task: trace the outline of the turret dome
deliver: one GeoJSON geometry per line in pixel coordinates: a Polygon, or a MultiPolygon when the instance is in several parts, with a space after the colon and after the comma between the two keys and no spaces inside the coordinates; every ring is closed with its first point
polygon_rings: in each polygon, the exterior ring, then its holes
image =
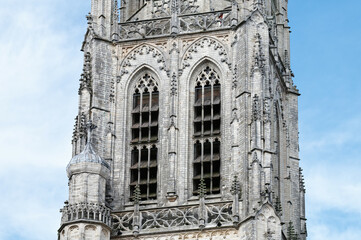
{"type": "Polygon", "coordinates": [[[95,126],[90,122],[89,121],[87,125],[88,133],[88,140],[86,145],[82,152],[72,158],[67,167],[67,170],[71,165],[81,163],[98,163],[104,166],[109,169],[110,169],[110,167],[108,163],[94,151],[94,150],[91,143],[91,130],[95,128],[95,126]]]}
{"type": "Polygon", "coordinates": [[[69,161],[68,167],[73,164],[89,162],[90,163],[98,163],[103,165],[109,169],[110,167],[108,163],[102,158],[97,154],[95,152],[91,144],[88,142],[85,147],[83,151],[79,154],[73,157],[70,162],[69,161]]]}

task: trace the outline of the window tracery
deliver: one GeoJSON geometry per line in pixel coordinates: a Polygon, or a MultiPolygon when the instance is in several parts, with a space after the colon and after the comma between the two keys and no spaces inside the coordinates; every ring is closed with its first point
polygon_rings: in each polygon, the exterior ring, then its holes
{"type": "Polygon", "coordinates": [[[194,121],[193,119],[194,131],[193,136],[195,140],[194,147],[193,172],[193,194],[197,195],[200,181],[204,179],[208,194],[216,194],[220,193],[220,184],[221,144],[220,138],[221,132],[221,91],[220,78],[215,69],[207,65],[196,78],[194,110],[194,121]]]}
{"type": "Polygon", "coordinates": [[[132,146],[131,157],[131,165],[130,170],[131,174],[130,179],[130,194],[132,199],[134,191],[137,185],[139,185],[141,193],[141,200],[151,200],[157,198],[157,167],[158,149],[157,145],[158,141],[158,129],[159,107],[159,98],[158,85],[154,78],[146,72],[138,81],[135,87],[133,95],[132,107],[131,148],[132,146]]]}

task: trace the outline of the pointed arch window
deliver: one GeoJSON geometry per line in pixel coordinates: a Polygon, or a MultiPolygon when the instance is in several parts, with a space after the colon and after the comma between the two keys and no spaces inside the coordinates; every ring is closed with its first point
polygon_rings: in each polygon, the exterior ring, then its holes
{"type": "Polygon", "coordinates": [[[146,73],[138,80],[133,93],[132,109],[131,144],[132,149],[131,153],[130,184],[130,195],[132,200],[134,192],[136,186],[139,185],[141,193],[141,200],[152,200],[157,198],[157,176],[158,140],[158,128],[159,106],[159,95],[157,82],[155,80],[150,74],[146,73]]]}
{"type": "Polygon", "coordinates": [[[197,77],[195,83],[194,120],[194,131],[193,136],[195,141],[194,145],[193,174],[193,193],[194,195],[198,194],[198,190],[201,179],[204,179],[208,194],[216,194],[220,193],[220,186],[221,146],[221,142],[220,138],[221,132],[221,91],[220,78],[215,69],[207,65],[200,73],[197,77]]]}

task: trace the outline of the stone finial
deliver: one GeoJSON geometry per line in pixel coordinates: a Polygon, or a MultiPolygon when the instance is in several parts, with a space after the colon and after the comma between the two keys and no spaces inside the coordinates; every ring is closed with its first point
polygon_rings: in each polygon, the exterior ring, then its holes
{"type": "Polygon", "coordinates": [[[231,189],[231,193],[234,195],[238,194],[239,196],[239,198],[241,198],[242,192],[238,179],[238,177],[236,176],[234,176],[234,179],[232,183],[231,189]]]}
{"type": "Polygon", "coordinates": [[[253,119],[251,120],[256,121],[260,120],[261,116],[261,110],[259,97],[257,94],[253,96],[252,114],[253,119]]]}
{"type": "Polygon", "coordinates": [[[92,90],[92,69],[91,60],[91,56],[90,52],[86,52],[84,55],[83,73],[81,75],[80,82],[79,95],[81,95],[81,91],[84,89],[87,89],[90,93],[92,90]]]}
{"type": "Polygon", "coordinates": [[[262,75],[264,75],[265,61],[266,61],[265,56],[263,52],[262,43],[262,39],[260,34],[258,32],[255,36],[255,41],[253,59],[253,65],[251,73],[252,77],[255,72],[256,71],[260,71],[262,75]]]}
{"type": "Polygon", "coordinates": [[[135,187],[133,197],[134,204],[139,204],[139,203],[141,199],[141,193],[140,186],[137,184],[135,187]]]}
{"type": "Polygon", "coordinates": [[[300,190],[304,192],[306,191],[305,187],[305,183],[303,173],[303,169],[301,168],[299,168],[299,178],[300,190]]]}
{"type": "Polygon", "coordinates": [[[199,196],[200,198],[204,198],[207,192],[206,186],[205,182],[203,178],[202,177],[199,184],[199,188],[198,190],[199,196]]]}
{"type": "Polygon", "coordinates": [[[259,162],[259,160],[257,152],[254,152],[253,155],[252,159],[254,163],[255,162],[259,162]]]}
{"type": "Polygon", "coordinates": [[[92,142],[92,131],[97,128],[97,126],[93,124],[92,120],[89,120],[86,124],[85,126],[87,131],[87,144],[91,144],[92,142]]]}
{"type": "Polygon", "coordinates": [[[299,238],[297,232],[296,232],[292,221],[290,221],[288,225],[287,232],[287,236],[288,240],[299,240],[299,238]]]}
{"type": "Polygon", "coordinates": [[[254,7],[256,11],[257,9],[261,12],[264,13],[265,3],[264,5],[264,0],[255,0],[254,3],[254,7]]]}

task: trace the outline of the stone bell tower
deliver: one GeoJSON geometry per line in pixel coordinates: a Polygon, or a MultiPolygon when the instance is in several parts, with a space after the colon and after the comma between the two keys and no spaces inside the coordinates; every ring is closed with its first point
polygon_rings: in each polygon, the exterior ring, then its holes
{"type": "Polygon", "coordinates": [[[305,240],[307,236],[305,212],[305,187],[299,158],[298,127],[298,89],[294,84],[290,61],[290,29],[288,25],[287,0],[92,0],[91,13],[87,16],[88,27],[82,47],[84,54],[84,66],[79,89],[79,112],[76,118],[72,142],[74,156],[67,168],[70,191],[69,199],[63,209],[59,239],[113,240],[130,239],[190,239],[305,240]]]}

